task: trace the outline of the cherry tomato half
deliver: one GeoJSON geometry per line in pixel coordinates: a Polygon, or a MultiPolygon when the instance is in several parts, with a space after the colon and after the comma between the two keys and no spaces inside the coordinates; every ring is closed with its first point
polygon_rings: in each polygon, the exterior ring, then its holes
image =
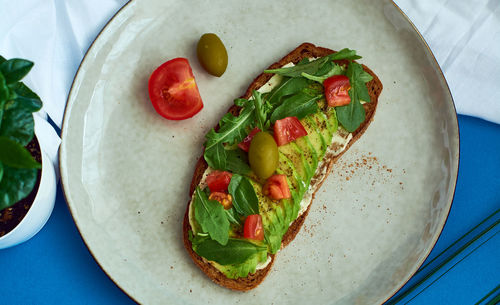
{"type": "Polygon", "coordinates": [[[189,118],[195,115],[204,107],[189,63],[186,58],[176,58],[166,62],[157,68],[151,75],[149,79],[148,86],[149,96],[155,110],[162,116],[171,120],[180,120],[189,118]]]}
{"type": "Polygon", "coordinates": [[[209,188],[211,192],[226,192],[232,176],[231,172],[215,170],[208,175],[206,181],[209,188]]]}
{"type": "Polygon", "coordinates": [[[286,176],[281,174],[277,174],[268,178],[266,182],[263,187],[263,194],[271,198],[276,200],[285,199],[291,198],[291,193],[287,181],[286,176]]]}
{"type": "Polygon", "coordinates": [[[324,93],[329,106],[333,107],[336,106],[341,106],[349,104],[351,100],[348,92],[351,87],[349,81],[348,77],[343,75],[334,75],[325,80],[323,84],[324,86],[324,93]]]}
{"type": "Polygon", "coordinates": [[[263,240],[264,238],[264,233],[261,216],[258,214],[248,215],[247,217],[244,224],[244,238],[256,240],[263,240]]]}
{"type": "Polygon", "coordinates": [[[222,192],[212,192],[209,196],[209,200],[215,200],[222,204],[225,210],[226,209],[230,209],[232,206],[232,196],[229,194],[222,192]]]}
{"type": "Polygon", "coordinates": [[[239,147],[246,152],[250,151],[249,150],[250,144],[253,138],[257,133],[261,131],[258,127],[255,127],[243,140],[243,141],[238,144],[238,148],[239,147]]]}
{"type": "Polygon", "coordinates": [[[287,117],[276,121],[274,125],[274,138],[278,146],[284,145],[294,140],[303,136],[307,135],[307,132],[299,120],[295,117],[287,117]]]}

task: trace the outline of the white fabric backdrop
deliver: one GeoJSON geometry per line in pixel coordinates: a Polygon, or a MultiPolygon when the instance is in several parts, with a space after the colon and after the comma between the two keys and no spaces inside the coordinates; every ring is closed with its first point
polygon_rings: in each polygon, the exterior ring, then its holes
{"type": "MultiPolygon", "coordinates": [[[[106,23],[127,1],[123,0],[24,0],[20,1],[0,0],[0,54],[6,58],[18,57],[28,59],[35,62],[34,70],[24,79],[28,86],[38,93],[44,103],[43,110],[38,114],[37,123],[43,131],[42,141],[48,143],[52,149],[48,152],[57,167],[57,151],[60,141],[59,137],[45,120],[49,116],[57,126],[61,127],[66,101],[74,76],[87,49],[106,23]]],[[[410,18],[428,43],[443,71],[450,87],[458,113],[475,116],[500,124],[500,0],[395,0],[397,4],[410,18]]]]}

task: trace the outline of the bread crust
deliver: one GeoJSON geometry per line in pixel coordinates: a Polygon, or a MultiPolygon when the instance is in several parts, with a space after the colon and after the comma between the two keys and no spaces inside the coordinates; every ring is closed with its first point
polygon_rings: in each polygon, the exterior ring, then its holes
{"type": "MultiPolygon", "coordinates": [[[[191,228],[189,221],[189,206],[190,202],[188,202],[183,223],[183,236],[185,248],[195,263],[211,280],[220,285],[230,289],[241,291],[246,291],[257,287],[265,278],[271,269],[275,258],[275,254],[270,254],[271,262],[263,269],[258,270],[254,273],[245,278],[230,279],[210,264],[206,263],[200,256],[193,251],[191,243],[189,239],[188,233],[191,228]]],[[[383,88],[381,82],[374,72],[364,65],[362,65],[365,71],[369,73],[374,79],[367,83],[368,92],[372,102],[363,104],[366,114],[365,120],[357,130],[352,133],[352,138],[347,145],[343,152],[336,156],[326,156],[323,165],[326,169],[326,174],[320,174],[323,170],[317,170],[317,174],[311,179],[311,185],[314,191],[312,197],[313,198],[331,171],[334,164],[341,156],[366,130],[373,119],[378,102],[378,98],[383,88]]],[[[272,69],[279,68],[288,63],[292,62],[296,64],[305,57],[322,57],[335,52],[334,50],[316,46],[310,43],[304,43],[300,45],[277,62],[271,65],[268,69],[272,69]]],[[[306,211],[293,222],[283,237],[282,242],[282,248],[286,246],[293,240],[300,230],[309,212],[312,202],[310,203],[306,211]]],[[[190,188],[190,198],[201,180],[204,173],[208,166],[202,155],[196,164],[190,188]]],[[[252,91],[257,89],[264,85],[274,74],[262,73],[255,78],[246,91],[242,98],[248,99],[252,96],[252,91]]],[[[238,115],[240,108],[233,104],[228,111],[234,115],[238,115]]],[[[347,63],[347,61],[337,61],[340,63],[347,63]]]]}

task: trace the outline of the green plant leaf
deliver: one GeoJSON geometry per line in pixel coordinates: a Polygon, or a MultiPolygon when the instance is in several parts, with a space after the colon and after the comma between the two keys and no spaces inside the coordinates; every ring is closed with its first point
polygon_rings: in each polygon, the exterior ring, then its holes
{"type": "Polygon", "coordinates": [[[28,60],[15,58],[4,61],[4,62],[0,64],[0,70],[5,77],[7,84],[11,84],[21,80],[24,76],[28,74],[32,67],[33,67],[34,63],[28,60]]]}
{"type": "Polygon", "coordinates": [[[31,112],[35,112],[40,110],[42,106],[42,102],[37,94],[34,92],[22,82],[17,82],[8,86],[15,92],[16,96],[14,99],[17,103],[17,106],[25,108],[31,112]]]}
{"type": "Polygon", "coordinates": [[[274,107],[281,105],[283,98],[290,95],[297,93],[306,88],[308,84],[308,80],[303,77],[295,77],[291,78],[285,77],[279,85],[274,88],[273,89],[266,98],[270,104],[274,107]]]}
{"type": "Polygon", "coordinates": [[[236,149],[232,150],[226,150],[226,167],[220,170],[225,170],[237,174],[242,174],[244,175],[249,173],[251,169],[249,165],[248,160],[247,154],[240,149],[236,149]]]}
{"type": "Polygon", "coordinates": [[[0,136],[0,161],[4,164],[11,167],[18,168],[41,168],[41,164],[35,160],[27,149],[18,143],[4,136],[0,136]]]}
{"type": "Polygon", "coordinates": [[[351,97],[351,101],[348,105],[336,107],[338,121],[347,131],[352,132],[356,130],[365,119],[365,111],[359,100],[370,102],[370,97],[365,83],[371,79],[370,75],[364,71],[362,65],[353,62],[349,64],[346,75],[349,79],[351,87],[349,91],[349,96],[351,97]]]}
{"type": "Polygon", "coordinates": [[[307,63],[290,67],[277,69],[265,70],[264,73],[273,73],[285,76],[294,77],[301,76],[303,72],[310,75],[314,75],[328,62],[334,60],[355,60],[361,58],[361,56],[356,55],[356,51],[345,48],[339,51],[340,52],[333,53],[327,56],[316,59],[307,63]]]}
{"type": "Polygon", "coordinates": [[[2,56],[0,54],[0,65],[4,62],[7,60],[2,56]]]}
{"type": "Polygon", "coordinates": [[[230,209],[225,210],[226,215],[230,223],[232,223],[238,225],[243,225],[243,223],[240,218],[240,217],[234,208],[235,207],[231,207],[230,209]]]}
{"type": "Polygon", "coordinates": [[[276,108],[272,114],[270,119],[272,123],[283,118],[288,117],[294,116],[300,119],[310,114],[315,113],[319,111],[317,100],[321,98],[324,95],[311,96],[303,92],[301,92],[284,100],[284,101],[280,106],[276,108]]]}
{"type": "Polygon", "coordinates": [[[10,95],[8,86],[7,85],[6,80],[3,74],[0,71],[0,102],[8,99],[10,95]]]}
{"type": "Polygon", "coordinates": [[[11,206],[17,202],[28,196],[33,189],[36,183],[37,177],[37,169],[20,169],[14,168],[4,165],[3,168],[3,176],[0,182],[0,210],[7,208],[11,206]]]}
{"type": "Polygon", "coordinates": [[[342,67],[332,62],[328,62],[330,63],[323,65],[329,69],[325,71],[318,71],[316,75],[312,75],[305,73],[300,74],[305,78],[321,83],[322,85],[324,81],[328,78],[334,75],[340,75],[344,74],[344,71],[342,67]]]}
{"type": "Polygon", "coordinates": [[[246,216],[255,214],[259,214],[259,210],[258,199],[253,186],[249,179],[249,178],[237,174],[233,174],[228,189],[229,192],[233,198],[233,206],[238,213],[243,216],[246,216]]]}
{"type": "Polygon", "coordinates": [[[329,57],[323,57],[300,65],[296,65],[291,67],[281,68],[276,69],[264,70],[264,73],[272,73],[284,76],[291,77],[299,77],[303,73],[311,74],[315,74],[325,63],[329,61],[329,57]]]}
{"type": "Polygon", "coordinates": [[[0,163],[0,183],[2,181],[3,173],[3,165],[1,161],[0,163]]]}
{"type": "Polygon", "coordinates": [[[26,109],[21,107],[10,107],[4,111],[0,127],[0,136],[5,136],[17,142],[23,146],[25,146],[32,140],[34,132],[34,121],[32,113],[26,109]]]}
{"type": "Polygon", "coordinates": [[[270,123],[268,119],[268,114],[270,111],[272,107],[262,99],[262,97],[261,93],[255,90],[254,89],[252,93],[253,97],[253,100],[255,108],[255,113],[256,125],[260,130],[264,131],[268,129],[270,125],[270,123]]]}
{"type": "Polygon", "coordinates": [[[201,239],[200,241],[196,241],[197,237],[194,237],[193,250],[199,255],[210,261],[214,261],[222,265],[239,264],[243,263],[251,257],[262,251],[267,251],[267,247],[258,245],[243,239],[229,239],[226,245],[222,245],[210,239],[201,239]]]}
{"type": "Polygon", "coordinates": [[[230,113],[226,113],[219,123],[220,127],[217,132],[213,129],[207,133],[206,137],[207,139],[205,146],[207,150],[218,144],[222,143],[226,143],[233,144],[238,142],[242,140],[247,135],[246,128],[248,126],[253,122],[254,116],[254,106],[250,106],[243,109],[239,116],[234,116],[230,113]]]}
{"type": "Polygon", "coordinates": [[[203,232],[208,233],[212,239],[223,245],[227,244],[229,236],[229,223],[223,206],[217,200],[209,200],[207,193],[202,191],[198,186],[195,191],[194,200],[193,202],[195,211],[195,218],[197,222],[201,227],[203,232]]]}

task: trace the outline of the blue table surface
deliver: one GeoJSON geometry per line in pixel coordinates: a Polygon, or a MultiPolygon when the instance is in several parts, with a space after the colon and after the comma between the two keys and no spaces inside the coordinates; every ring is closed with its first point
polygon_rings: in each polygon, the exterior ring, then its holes
{"type": "MultiPolygon", "coordinates": [[[[20,245],[0,251],[0,259],[3,263],[1,269],[0,304],[136,304],[109,279],[90,254],[80,236],[66,204],[61,187],[59,186],[54,210],[47,224],[34,238],[20,245]]],[[[428,260],[434,257],[493,212],[500,207],[500,125],[491,123],[475,118],[459,115],[460,143],[460,162],[458,180],[454,199],[449,216],[443,231],[428,260]]],[[[486,289],[482,274],[490,274],[488,285],[498,285],[500,281],[500,259],[495,254],[499,251],[483,251],[478,254],[480,258],[469,264],[464,264],[433,289],[411,302],[411,304],[474,304],[486,289]]],[[[500,238],[496,238],[492,246],[495,250],[500,248],[500,238]]],[[[411,281],[402,290],[406,289],[411,281]]]]}

